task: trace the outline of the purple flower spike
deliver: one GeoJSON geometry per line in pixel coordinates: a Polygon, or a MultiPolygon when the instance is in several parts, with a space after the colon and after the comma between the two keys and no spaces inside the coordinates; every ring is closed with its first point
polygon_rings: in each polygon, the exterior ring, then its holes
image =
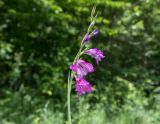
{"type": "Polygon", "coordinates": [[[72,71],[76,72],[77,77],[81,77],[81,78],[85,76],[86,74],[87,76],[87,73],[95,71],[94,70],[93,65],[91,63],[85,62],[86,61],[79,59],[81,60],[77,60],[77,62],[71,65],[70,68],[72,71]]]}
{"type": "Polygon", "coordinates": [[[96,36],[99,32],[98,28],[97,30],[96,28],[91,34],[94,36],[96,36]]]}
{"type": "Polygon", "coordinates": [[[90,49],[85,52],[85,54],[89,55],[96,59],[96,62],[98,65],[100,60],[101,62],[101,59],[105,57],[106,56],[104,56],[102,51],[96,48],[92,48],[94,49],[90,49]]]}
{"type": "Polygon", "coordinates": [[[92,92],[92,88],[91,84],[87,81],[81,78],[76,77],[76,87],[75,88],[77,89],[75,89],[78,94],[78,96],[80,96],[88,92],[92,92]]]}

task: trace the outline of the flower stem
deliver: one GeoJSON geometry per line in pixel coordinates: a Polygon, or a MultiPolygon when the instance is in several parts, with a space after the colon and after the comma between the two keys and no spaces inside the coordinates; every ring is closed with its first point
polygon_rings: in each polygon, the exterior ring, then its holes
{"type": "MultiPolygon", "coordinates": [[[[71,97],[71,91],[72,81],[74,76],[73,72],[69,72],[68,77],[68,85],[67,96],[67,100],[68,114],[68,124],[72,124],[71,113],[71,104],[70,106],[71,100],[70,101],[71,97]]],[[[80,45],[80,48],[73,62],[74,63],[80,58],[82,51],[84,47],[83,40],[84,42],[84,38],[83,38],[80,45]]],[[[91,25],[90,27],[89,25],[88,30],[86,34],[87,34],[91,31],[90,30],[91,25]]]]}
{"type": "MultiPolygon", "coordinates": [[[[71,100],[70,101],[71,95],[71,90],[72,82],[74,75],[72,72],[69,72],[68,77],[68,87],[67,96],[67,100],[68,114],[68,124],[72,124],[71,113],[71,104],[70,106],[71,100]]],[[[73,62],[74,64],[77,60],[78,59],[79,59],[81,51],[82,51],[83,46],[82,44],[73,62]]]]}
{"type": "Polygon", "coordinates": [[[72,81],[71,77],[71,73],[69,71],[68,78],[68,87],[67,98],[68,112],[68,124],[72,124],[71,115],[71,109],[70,104],[71,90],[72,81]]]}

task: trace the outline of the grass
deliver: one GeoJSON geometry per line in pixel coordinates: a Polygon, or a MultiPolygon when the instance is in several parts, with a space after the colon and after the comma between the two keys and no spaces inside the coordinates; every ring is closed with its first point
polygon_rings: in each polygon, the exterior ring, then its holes
{"type": "MultiPolygon", "coordinates": [[[[72,112],[73,124],[159,124],[160,120],[160,100],[152,100],[155,102],[151,104],[145,104],[147,105],[142,104],[142,100],[139,104],[136,99],[133,103],[127,103],[117,109],[119,111],[110,112],[106,111],[112,107],[103,103],[90,105],[91,104],[87,103],[83,98],[77,101],[79,102],[72,108],[72,112]]],[[[49,102],[45,102],[47,103],[43,106],[39,107],[33,111],[27,110],[27,105],[23,112],[21,111],[20,107],[20,103],[17,102],[17,108],[14,108],[5,104],[0,106],[0,124],[67,124],[66,121],[66,112],[60,111],[61,110],[51,108],[49,102]],[[25,112],[29,112],[26,115],[25,112]]]]}

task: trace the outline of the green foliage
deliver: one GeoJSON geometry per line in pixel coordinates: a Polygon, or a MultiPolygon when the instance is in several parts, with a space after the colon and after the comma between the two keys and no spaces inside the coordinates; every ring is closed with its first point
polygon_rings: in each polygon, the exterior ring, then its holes
{"type": "MultiPolygon", "coordinates": [[[[100,31],[100,35],[92,39],[91,46],[103,49],[106,57],[99,66],[96,66],[96,72],[87,77],[93,85],[94,92],[79,99],[74,95],[72,95],[72,103],[74,123],[79,124],[154,124],[158,124],[160,121],[158,117],[160,116],[159,107],[159,103],[160,83],[160,40],[160,10],[159,8],[160,0],[143,0],[138,1],[130,0],[70,0],[16,0],[0,0],[0,88],[0,124],[62,124],[66,123],[66,89],[68,68],[73,60],[78,48],[78,44],[82,39],[90,20],[90,12],[92,7],[96,4],[99,14],[95,24],[100,31]]],[[[86,58],[91,62],[95,60],[86,58]]],[[[73,88],[73,94],[75,93],[73,88]]]]}

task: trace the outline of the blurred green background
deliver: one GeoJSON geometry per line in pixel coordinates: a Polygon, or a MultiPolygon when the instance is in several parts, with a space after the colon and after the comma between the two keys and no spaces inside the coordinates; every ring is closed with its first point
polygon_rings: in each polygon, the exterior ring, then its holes
{"type": "Polygon", "coordinates": [[[79,44],[85,33],[90,20],[89,18],[92,7],[96,5],[99,12],[96,25],[100,32],[99,36],[92,38],[91,47],[96,47],[104,51],[106,58],[97,66],[92,58],[86,56],[86,60],[93,63],[96,69],[95,73],[88,75],[87,80],[92,83],[94,89],[93,93],[87,94],[79,98],[73,88],[72,93],[72,110],[73,124],[160,124],[160,0],[0,0],[0,124],[66,124],[67,114],[66,96],[67,88],[67,78],[68,68],[74,58],[79,47],[79,44]]]}

